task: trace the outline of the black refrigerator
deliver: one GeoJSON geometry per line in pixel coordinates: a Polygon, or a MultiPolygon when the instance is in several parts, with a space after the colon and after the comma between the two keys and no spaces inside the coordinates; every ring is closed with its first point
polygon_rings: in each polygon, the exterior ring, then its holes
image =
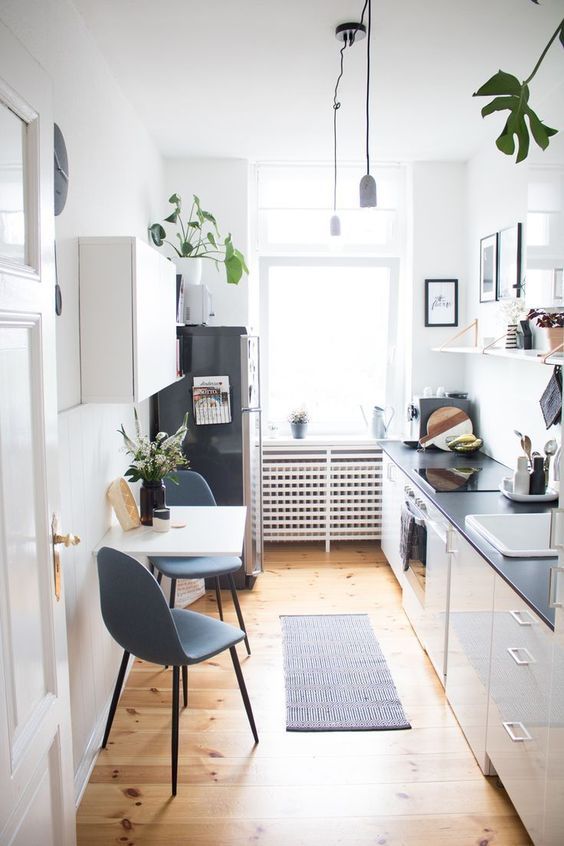
{"type": "Polygon", "coordinates": [[[182,448],[190,464],[190,469],[197,471],[207,480],[219,505],[246,505],[248,510],[243,556],[245,585],[251,588],[262,569],[263,549],[262,526],[262,452],[261,429],[259,338],[249,335],[245,327],[178,326],[180,364],[185,377],[157,393],[157,426],[160,431],[173,432],[180,426],[185,413],[189,412],[187,436],[182,448]],[[194,385],[203,379],[213,381],[214,377],[228,381],[229,422],[209,422],[205,415],[197,415],[194,408],[194,385]]]}

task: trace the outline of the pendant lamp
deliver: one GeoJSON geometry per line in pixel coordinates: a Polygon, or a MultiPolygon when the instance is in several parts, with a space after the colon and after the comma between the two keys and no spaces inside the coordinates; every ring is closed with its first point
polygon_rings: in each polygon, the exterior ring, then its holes
{"type": "Polygon", "coordinates": [[[366,75],[366,173],[360,181],[359,192],[360,208],[374,208],[377,204],[376,182],[370,172],[370,153],[369,149],[370,141],[370,60],[371,34],[371,0],[366,0],[362,15],[362,21],[367,7],[368,9],[367,50],[366,75]]]}
{"type": "Polygon", "coordinates": [[[338,91],[340,82],[343,76],[344,68],[344,53],[346,48],[352,46],[356,40],[362,39],[366,33],[366,27],[361,23],[353,22],[349,22],[338,25],[335,31],[336,38],[343,44],[340,50],[340,70],[335,85],[333,103],[333,133],[334,165],[333,196],[333,214],[330,220],[330,235],[338,238],[341,234],[341,222],[337,212],[337,117],[337,113],[340,108],[341,104],[338,100],[338,91]]]}

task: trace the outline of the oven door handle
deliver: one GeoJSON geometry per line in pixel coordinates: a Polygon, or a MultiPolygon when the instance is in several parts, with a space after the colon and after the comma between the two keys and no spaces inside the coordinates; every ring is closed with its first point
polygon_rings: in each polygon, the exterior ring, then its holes
{"type": "Polygon", "coordinates": [[[426,526],[427,522],[427,515],[423,513],[419,507],[410,499],[406,499],[405,504],[407,508],[415,519],[418,524],[426,526]]]}

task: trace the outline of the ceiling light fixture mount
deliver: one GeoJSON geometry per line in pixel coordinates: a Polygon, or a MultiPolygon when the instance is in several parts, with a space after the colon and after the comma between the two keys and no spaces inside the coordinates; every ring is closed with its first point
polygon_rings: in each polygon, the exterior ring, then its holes
{"type": "Polygon", "coordinates": [[[366,27],[364,24],[357,22],[347,22],[336,26],[335,35],[338,41],[344,42],[346,46],[352,46],[356,40],[360,41],[366,37],[366,27]]]}

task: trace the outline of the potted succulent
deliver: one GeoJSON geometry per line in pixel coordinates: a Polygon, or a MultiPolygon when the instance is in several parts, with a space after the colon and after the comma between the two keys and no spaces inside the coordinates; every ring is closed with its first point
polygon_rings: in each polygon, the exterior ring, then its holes
{"type": "Polygon", "coordinates": [[[547,330],[549,350],[554,350],[561,346],[564,342],[564,312],[551,311],[547,311],[543,309],[531,309],[526,316],[528,320],[535,319],[537,326],[547,330]]]}
{"type": "Polygon", "coordinates": [[[307,425],[309,421],[309,416],[307,411],[303,407],[292,411],[287,418],[291,426],[292,436],[296,439],[301,439],[305,438],[307,430],[307,425]]]}
{"type": "Polygon", "coordinates": [[[178,430],[172,436],[160,431],[153,441],[141,432],[137,411],[135,410],[135,421],[136,439],[134,440],[128,436],[122,424],[119,430],[124,442],[124,451],[132,457],[132,462],[125,475],[132,482],[141,481],[140,498],[140,520],[143,525],[153,525],[153,508],[161,508],[165,506],[165,492],[164,479],[168,477],[173,483],[179,484],[174,472],[178,467],[189,465],[182,451],[182,444],[187,432],[187,414],[178,430]]]}
{"type": "Polygon", "coordinates": [[[248,274],[244,256],[233,244],[230,232],[224,239],[220,234],[215,217],[209,212],[202,209],[199,198],[194,194],[189,216],[182,218],[182,201],[180,195],[175,193],[168,199],[174,208],[170,215],[163,220],[176,226],[175,236],[178,241],[178,245],[167,239],[167,232],[161,223],[154,223],[148,228],[152,242],[158,247],[168,244],[176,253],[175,263],[180,267],[179,260],[188,259],[193,266],[199,265],[201,275],[201,259],[208,259],[214,261],[218,270],[221,263],[225,266],[226,281],[231,284],[238,284],[243,274],[248,274]]]}

